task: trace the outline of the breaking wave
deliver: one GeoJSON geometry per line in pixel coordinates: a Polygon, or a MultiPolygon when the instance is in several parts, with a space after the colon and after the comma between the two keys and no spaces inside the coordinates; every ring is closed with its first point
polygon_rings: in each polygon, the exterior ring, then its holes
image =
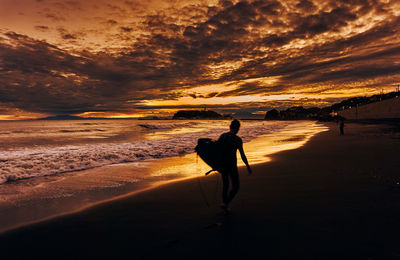
{"type": "MultiPolygon", "coordinates": [[[[198,138],[205,137],[216,139],[222,133],[226,131],[226,127],[222,128],[206,129],[202,131],[187,132],[168,136],[168,138],[159,140],[139,140],[131,142],[117,143],[102,143],[79,145],[68,145],[55,147],[49,146],[22,148],[16,150],[6,151],[0,151],[0,183],[4,183],[22,179],[63,173],[82,170],[114,164],[132,162],[176,156],[178,156],[193,152],[198,138]]],[[[254,124],[242,127],[240,135],[245,143],[256,137],[284,128],[288,124],[282,123],[278,123],[254,124]]],[[[196,126],[197,122],[182,122],[184,123],[162,124],[140,124],[141,127],[151,130],[156,129],[170,129],[196,126]]]]}

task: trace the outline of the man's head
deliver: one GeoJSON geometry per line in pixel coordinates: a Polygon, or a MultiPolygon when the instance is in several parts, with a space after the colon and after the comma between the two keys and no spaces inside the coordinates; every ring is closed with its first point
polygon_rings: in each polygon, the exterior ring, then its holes
{"type": "Polygon", "coordinates": [[[230,130],[235,134],[237,134],[239,130],[240,126],[240,122],[236,119],[235,119],[231,122],[230,126],[230,130]]]}

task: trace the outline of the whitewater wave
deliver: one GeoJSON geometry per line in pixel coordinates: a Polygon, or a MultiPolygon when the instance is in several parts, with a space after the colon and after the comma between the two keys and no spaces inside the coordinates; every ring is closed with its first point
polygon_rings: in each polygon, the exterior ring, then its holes
{"type": "MultiPolygon", "coordinates": [[[[132,162],[183,155],[194,152],[194,148],[198,138],[203,137],[216,139],[227,128],[217,128],[201,132],[190,132],[182,134],[170,136],[166,139],[156,140],[145,140],[135,141],[131,143],[108,143],[77,145],[71,145],[56,147],[22,148],[18,150],[4,152],[0,152],[0,183],[41,176],[57,174],[88,169],[112,164],[132,162]]],[[[261,135],[276,131],[287,126],[287,124],[278,123],[280,124],[261,124],[242,127],[240,134],[245,142],[261,135]]],[[[194,122],[181,123],[162,125],[153,125],[159,129],[166,127],[171,127],[166,129],[181,127],[190,127],[196,125],[195,121],[194,122]]],[[[148,129],[152,129],[150,124],[147,124],[148,129]]]]}

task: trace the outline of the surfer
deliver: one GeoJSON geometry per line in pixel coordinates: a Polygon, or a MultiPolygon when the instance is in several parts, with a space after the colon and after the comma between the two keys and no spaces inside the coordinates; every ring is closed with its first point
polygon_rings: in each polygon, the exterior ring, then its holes
{"type": "Polygon", "coordinates": [[[221,157],[221,167],[219,170],[221,174],[222,178],[223,185],[222,194],[222,202],[221,207],[225,212],[229,212],[229,204],[237,193],[240,185],[237,164],[237,159],[236,155],[238,149],[243,161],[247,166],[248,174],[251,175],[252,171],[249,165],[245,154],[243,148],[243,143],[241,138],[237,134],[239,130],[240,126],[240,122],[236,119],[231,122],[230,127],[230,131],[222,134],[217,141],[220,145],[221,157]],[[232,189],[228,192],[229,188],[229,184],[230,180],[232,184],[232,189]]]}

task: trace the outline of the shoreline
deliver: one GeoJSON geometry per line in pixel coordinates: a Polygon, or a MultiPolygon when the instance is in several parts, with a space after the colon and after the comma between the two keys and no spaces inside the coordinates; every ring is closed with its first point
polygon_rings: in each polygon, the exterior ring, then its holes
{"type": "Polygon", "coordinates": [[[154,259],[167,256],[181,257],[190,256],[215,258],[225,256],[265,256],[273,258],[322,259],[376,259],[399,257],[398,242],[400,211],[399,203],[400,199],[398,180],[400,134],[382,126],[348,124],[345,130],[345,136],[339,136],[336,125],[331,125],[330,131],[315,135],[304,147],[275,154],[272,162],[253,166],[253,175],[248,177],[240,167],[241,189],[232,204],[232,215],[220,215],[219,204],[220,184],[214,176],[201,178],[201,185],[210,204],[206,206],[199,190],[199,184],[194,180],[177,182],[104,204],[70,215],[10,231],[0,236],[0,248],[14,259],[26,259],[34,256],[46,259],[58,257],[63,259],[105,257],[154,259]],[[28,250],[18,251],[18,247],[28,250]]]}
{"type": "MultiPolygon", "coordinates": [[[[34,197],[25,201],[21,201],[15,206],[4,206],[4,202],[0,206],[3,211],[0,215],[1,222],[0,229],[0,234],[16,229],[68,215],[72,215],[99,205],[130,196],[176,182],[191,180],[201,177],[211,168],[193,153],[177,157],[171,157],[131,163],[110,165],[82,171],[66,173],[62,175],[49,176],[40,178],[48,179],[43,183],[38,179],[23,180],[18,184],[24,184],[18,190],[33,187],[32,191],[27,191],[28,196],[30,192],[34,197]],[[135,182],[135,178],[146,178],[139,182],[135,182]],[[39,191],[34,186],[42,186],[39,191]],[[93,183],[93,177],[97,183],[93,183]],[[26,188],[24,182],[28,184],[26,188]],[[103,183],[108,184],[103,187],[103,183]]],[[[244,145],[249,160],[251,164],[268,163],[271,155],[282,150],[296,149],[306,143],[319,131],[326,131],[326,127],[322,124],[315,123],[312,128],[299,130],[290,128],[279,133],[273,138],[269,135],[257,137],[244,145]],[[273,145],[267,149],[263,148],[265,144],[273,145]]],[[[239,160],[239,168],[244,164],[239,160]]]]}
{"type": "Polygon", "coordinates": [[[54,219],[71,216],[98,206],[105,205],[112,202],[129,197],[134,197],[134,196],[143,192],[147,192],[156,189],[165,185],[170,185],[177,182],[182,182],[198,178],[200,177],[187,177],[187,178],[172,180],[159,184],[155,184],[152,186],[120,195],[106,199],[95,202],[70,211],[57,214],[36,220],[30,221],[31,222],[26,222],[0,230],[0,236],[9,232],[16,231],[14,230],[22,229],[34,225],[38,224],[45,223],[54,219]]]}

